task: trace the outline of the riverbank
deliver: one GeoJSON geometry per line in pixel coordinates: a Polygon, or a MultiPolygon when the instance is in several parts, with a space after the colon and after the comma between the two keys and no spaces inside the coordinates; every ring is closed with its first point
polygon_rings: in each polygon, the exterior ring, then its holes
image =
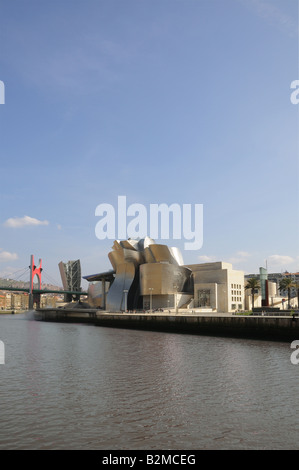
{"type": "Polygon", "coordinates": [[[0,315],[3,314],[3,315],[12,314],[22,314],[26,312],[23,310],[14,310],[8,309],[10,310],[0,310],[0,315]]]}
{"type": "Polygon", "coordinates": [[[278,341],[291,341],[299,339],[299,318],[290,316],[270,315],[265,316],[259,315],[240,315],[225,313],[222,314],[218,313],[201,314],[195,313],[166,313],[162,312],[148,313],[117,313],[103,312],[96,309],[37,309],[34,314],[34,319],[42,321],[87,323],[97,326],[115,328],[143,330],[202,335],[256,339],[278,341]]]}

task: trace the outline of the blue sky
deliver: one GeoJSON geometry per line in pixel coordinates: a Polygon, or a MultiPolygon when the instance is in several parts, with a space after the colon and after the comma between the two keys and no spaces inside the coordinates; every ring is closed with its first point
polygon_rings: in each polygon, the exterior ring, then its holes
{"type": "Polygon", "coordinates": [[[29,265],[30,255],[43,259],[44,273],[60,282],[58,262],[80,258],[83,276],[111,268],[107,255],[114,240],[97,240],[95,208],[103,202],[117,206],[117,196],[126,195],[128,204],[139,203],[147,207],[152,203],[204,204],[203,245],[200,250],[183,251],[184,240],[159,241],[181,248],[185,263],[223,260],[233,263],[233,267],[252,274],[267,262],[269,272],[299,271],[298,232],[298,106],[290,103],[291,82],[298,79],[298,2],[294,0],[58,0],[0,0],[0,79],[5,85],[5,104],[0,105],[0,145],[1,167],[0,202],[0,275],[5,276],[29,265]]]}

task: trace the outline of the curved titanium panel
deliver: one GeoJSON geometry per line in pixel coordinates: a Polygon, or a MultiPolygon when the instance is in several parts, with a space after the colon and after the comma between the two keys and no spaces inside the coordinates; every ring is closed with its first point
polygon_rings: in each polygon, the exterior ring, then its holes
{"type": "Polygon", "coordinates": [[[177,297],[177,308],[187,308],[187,307],[190,303],[193,297],[193,295],[191,294],[186,294],[182,293],[184,294],[178,294],[177,297]]]}
{"type": "Polygon", "coordinates": [[[121,247],[126,249],[135,250],[138,248],[138,244],[137,240],[134,247],[134,240],[125,240],[120,242],[121,247]]]}
{"type": "Polygon", "coordinates": [[[156,263],[148,263],[140,266],[140,295],[149,295],[150,291],[152,295],[171,294],[178,292],[183,293],[191,274],[191,271],[187,268],[170,264],[156,263]]]}
{"type": "Polygon", "coordinates": [[[144,262],[144,257],[142,252],[132,250],[128,249],[124,249],[123,251],[124,255],[124,260],[127,262],[132,262],[138,265],[144,262]]]}
{"type": "Polygon", "coordinates": [[[118,265],[124,262],[124,255],[123,250],[117,250],[108,253],[108,257],[113,267],[114,271],[116,271],[118,265]]]}
{"type": "Polygon", "coordinates": [[[129,293],[130,289],[135,277],[136,271],[134,263],[127,262],[118,265],[116,270],[116,274],[115,279],[113,283],[110,288],[107,296],[106,307],[108,311],[117,311],[124,310],[129,307],[132,294],[129,293]],[[126,295],[123,290],[128,290],[127,297],[127,306],[125,301],[126,295]]]}
{"type": "Polygon", "coordinates": [[[121,250],[122,248],[120,244],[120,241],[119,240],[115,240],[112,247],[114,250],[121,250]]]}
{"type": "Polygon", "coordinates": [[[154,263],[156,261],[152,252],[149,247],[146,247],[144,251],[144,256],[146,264],[147,263],[154,263]]]}
{"type": "Polygon", "coordinates": [[[176,260],[173,256],[168,246],[166,245],[157,244],[149,245],[149,249],[157,263],[162,262],[168,262],[172,264],[178,264],[176,260]]]}
{"type": "MultiPolygon", "coordinates": [[[[110,287],[107,295],[103,298],[100,292],[100,286],[95,285],[90,287],[90,297],[95,306],[100,306],[105,305],[105,298],[107,311],[121,311],[126,309],[130,310],[138,308],[142,305],[142,296],[157,295],[181,294],[182,301],[186,302],[190,295],[192,284],[192,271],[188,268],[181,266],[183,262],[180,252],[177,248],[170,248],[166,245],[158,244],[148,236],[143,239],[139,240],[130,239],[121,241],[115,240],[112,247],[112,251],[108,255],[110,261],[113,267],[115,275],[114,280],[109,277],[110,287]]],[[[101,278],[106,279],[103,275],[101,278]]]]}
{"type": "Polygon", "coordinates": [[[180,251],[177,247],[170,247],[169,250],[173,257],[176,261],[179,266],[182,266],[184,263],[182,255],[180,251]]]}
{"type": "Polygon", "coordinates": [[[138,250],[141,251],[142,251],[149,247],[150,245],[155,244],[155,241],[151,238],[147,236],[143,239],[140,239],[138,242],[138,250]]]}

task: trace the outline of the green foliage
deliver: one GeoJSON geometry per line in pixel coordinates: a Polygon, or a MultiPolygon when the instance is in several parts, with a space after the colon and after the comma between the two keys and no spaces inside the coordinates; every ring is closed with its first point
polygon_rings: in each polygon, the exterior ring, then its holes
{"type": "Polygon", "coordinates": [[[245,289],[256,289],[260,288],[260,283],[258,279],[256,278],[250,278],[250,280],[249,278],[245,287],[245,289]]]}

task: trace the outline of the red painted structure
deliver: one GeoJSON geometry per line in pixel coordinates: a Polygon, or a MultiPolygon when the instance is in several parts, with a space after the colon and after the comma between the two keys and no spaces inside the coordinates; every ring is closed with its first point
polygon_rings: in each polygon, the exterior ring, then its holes
{"type": "Polygon", "coordinates": [[[42,261],[40,258],[39,262],[39,266],[37,267],[34,263],[34,257],[35,256],[31,255],[31,265],[29,266],[30,270],[30,293],[34,292],[33,291],[33,281],[35,276],[37,275],[39,280],[39,289],[41,289],[41,281],[42,265],[42,261]]]}
{"type": "Polygon", "coordinates": [[[34,262],[34,257],[35,256],[31,255],[31,262],[29,267],[30,271],[30,281],[29,302],[29,309],[33,308],[34,301],[39,307],[40,303],[40,294],[34,295],[33,294],[33,285],[34,277],[36,276],[38,277],[39,285],[39,289],[41,289],[41,281],[42,265],[42,261],[43,260],[39,259],[39,266],[37,267],[34,262]]]}

